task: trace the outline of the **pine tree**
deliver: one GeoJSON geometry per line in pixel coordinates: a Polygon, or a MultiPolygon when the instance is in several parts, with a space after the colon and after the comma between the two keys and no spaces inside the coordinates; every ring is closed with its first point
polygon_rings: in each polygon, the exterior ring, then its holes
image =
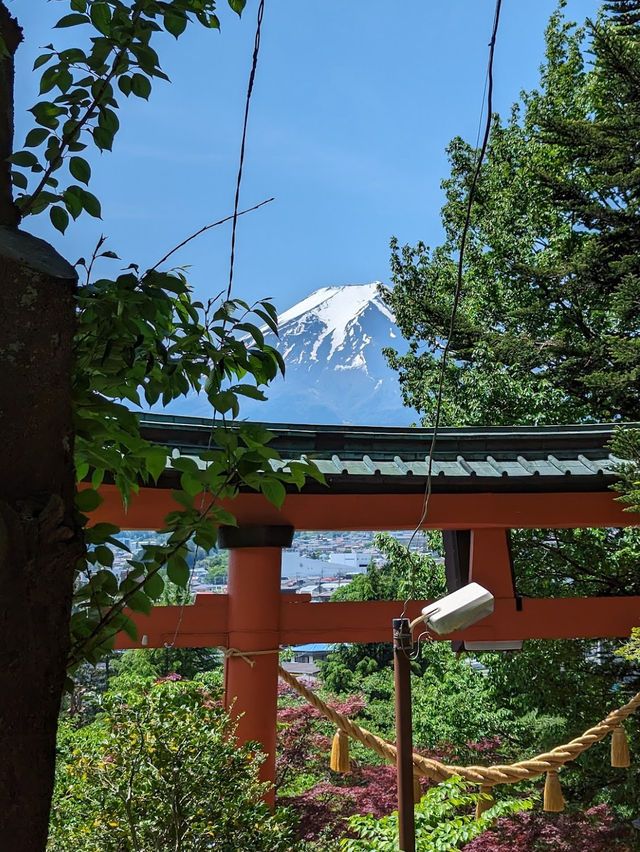
{"type": "MultiPolygon", "coordinates": [[[[525,95],[505,124],[496,117],[487,158],[482,169],[472,210],[461,298],[445,377],[443,419],[449,423],[544,423],[637,418],[640,386],[640,89],[640,24],[628,23],[639,4],[624,3],[579,30],[554,14],[547,32],[547,53],[539,90],[525,95]],[[591,65],[586,65],[587,50],[593,54],[591,65]]],[[[431,252],[424,244],[401,249],[393,242],[392,277],[396,287],[387,296],[410,348],[405,356],[389,350],[389,361],[399,372],[405,400],[420,411],[426,424],[432,421],[443,338],[447,337],[456,279],[457,254],[476,151],[459,138],[450,144],[451,176],[443,183],[448,198],[442,212],[446,241],[431,252]]]]}
{"type": "Polygon", "coordinates": [[[603,9],[609,19],[619,27],[626,26],[634,26],[640,23],[640,2],[637,0],[609,0],[603,4],[603,9]]]}

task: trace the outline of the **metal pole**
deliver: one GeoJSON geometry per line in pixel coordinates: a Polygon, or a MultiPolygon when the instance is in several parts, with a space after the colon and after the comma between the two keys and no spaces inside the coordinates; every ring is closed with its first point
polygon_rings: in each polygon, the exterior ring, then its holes
{"type": "Polygon", "coordinates": [[[412,745],[412,722],[410,668],[410,652],[412,648],[412,639],[409,619],[393,619],[393,626],[395,697],[396,725],[397,771],[399,846],[400,852],[415,852],[415,835],[412,745]]]}

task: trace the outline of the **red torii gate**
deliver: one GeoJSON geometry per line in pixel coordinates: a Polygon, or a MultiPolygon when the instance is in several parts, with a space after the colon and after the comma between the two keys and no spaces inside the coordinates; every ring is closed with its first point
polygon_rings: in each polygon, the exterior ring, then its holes
{"type": "MultiPolygon", "coordinates": [[[[281,549],[290,545],[294,530],[412,530],[422,512],[426,466],[424,449],[430,443],[431,430],[269,426],[278,435],[274,443],[284,459],[311,452],[328,479],[328,489],[310,482],[300,493],[288,493],[280,511],[259,494],[242,492],[227,508],[236,516],[239,526],[221,529],[221,545],[230,549],[228,595],[198,594],[194,606],[154,608],[149,616],[134,615],[140,636],[137,643],[120,633],[116,648],[162,647],[167,641],[179,647],[221,647],[242,652],[225,659],[225,700],[239,718],[237,732],[240,741],[260,740],[267,754],[261,777],[273,781],[275,768],[278,661],[277,653],[255,653],[308,642],[391,642],[391,621],[402,612],[402,602],[357,602],[311,603],[307,595],[280,594],[281,549]]],[[[608,487],[615,479],[610,469],[611,459],[603,449],[612,427],[585,427],[443,430],[439,437],[429,511],[424,527],[445,530],[448,582],[451,589],[473,578],[496,596],[494,615],[447,639],[488,643],[529,639],[625,637],[640,621],[640,597],[564,598],[538,599],[517,597],[508,542],[509,528],[623,527],[635,524],[634,516],[625,512],[608,487]]],[[[165,480],[158,488],[142,488],[125,511],[115,486],[102,486],[103,503],[91,518],[117,524],[124,529],[155,529],[176,505],[165,480]]],[[[148,438],[191,452],[208,441],[208,421],[157,416],[144,419],[148,438]]],[[[406,617],[415,618],[426,601],[409,603],[406,617]]]]}

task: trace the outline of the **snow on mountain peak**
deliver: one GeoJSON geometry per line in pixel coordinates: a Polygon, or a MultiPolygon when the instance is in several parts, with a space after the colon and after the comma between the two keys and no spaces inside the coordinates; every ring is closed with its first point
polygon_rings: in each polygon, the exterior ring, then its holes
{"type": "Polygon", "coordinates": [[[287,325],[291,329],[297,319],[306,324],[315,321],[323,328],[314,342],[310,358],[315,361],[320,346],[326,338],[330,338],[329,359],[344,343],[350,326],[369,305],[373,304],[391,323],[395,323],[393,315],[378,293],[379,281],[366,284],[354,284],[320,288],[279,316],[279,326],[283,331],[287,325]]]}

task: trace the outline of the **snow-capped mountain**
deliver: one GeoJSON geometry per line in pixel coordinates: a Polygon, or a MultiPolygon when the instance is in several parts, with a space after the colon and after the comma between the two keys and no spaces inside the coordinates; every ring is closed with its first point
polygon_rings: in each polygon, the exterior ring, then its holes
{"type": "MultiPolygon", "coordinates": [[[[264,338],[283,354],[287,375],[274,381],[267,390],[268,402],[242,400],[240,418],[275,422],[320,424],[407,425],[417,420],[417,415],[402,405],[396,374],[387,365],[381,350],[385,347],[402,345],[401,336],[391,312],[378,293],[378,282],[320,288],[279,316],[279,339],[269,332],[264,338]]],[[[180,413],[207,416],[208,411],[206,400],[202,398],[180,406],[180,413]]]]}
{"type": "Polygon", "coordinates": [[[387,365],[381,351],[384,347],[402,345],[401,336],[391,312],[378,293],[378,282],[320,288],[279,316],[279,339],[269,336],[268,341],[282,352],[286,367],[286,375],[272,384],[267,392],[268,402],[243,405],[242,416],[273,421],[325,424],[406,425],[417,419],[416,415],[403,407],[396,375],[387,365]]]}

